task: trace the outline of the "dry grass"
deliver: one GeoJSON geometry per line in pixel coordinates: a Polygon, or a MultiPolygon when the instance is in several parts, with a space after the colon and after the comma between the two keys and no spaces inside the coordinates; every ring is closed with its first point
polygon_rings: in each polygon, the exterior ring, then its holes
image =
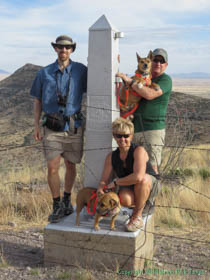
{"type": "Polygon", "coordinates": [[[12,223],[17,225],[18,227],[22,227],[30,225],[42,225],[47,222],[47,218],[49,214],[51,206],[51,198],[48,190],[42,190],[38,192],[31,192],[26,190],[18,191],[13,187],[9,187],[1,191],[0,212],[1,210],[0,219],[0,225],[7,225],[12,223]]]}
{"type": "MultiPolygon", "coordinates": [[[[26,227],[31,226],[43,226],[47,224],[48,217],[52,209],[52,200],[51,196],[50,191],[47,185],[47,172],[46,168],[31,168],[27,167],[22,170],[11,171],[5,172],[3,180],[0,183],[0,193],[1,197],[0,204],[0,222],[1,228],[6,228],[12,225],[17,229],[26,227]]],[[[63,179],[64,176],[64,169],[62,164],[60,171],[60,174],[63,179]]],[[[76,192],[72,193],[72,201],[75,205],[76,192]]],[[[81,184],[79,175],[76,181],[77,188],[81,184]]],[[[63,186],[60,191],[63,192],[63,186]]],[[[60,183],[63,185],[63,182],[60,183]]]]}
{"type": "MultiPolygon", "coordinates": [[[[200,145],[192,148],[196,148],[195,150],[191,149],[185,149],[182,153],[176,172],[182,175],[181,184],[175,184],[171,181],[163,184],[161,193],[156,200],[156,205],[165,205],[203,211],[210,211],[210,199],[206,198],[210,196],[210,188],[208,187],[210,183],[210,177],[206,178],[206,179],[201,176],[200,170],[204,170],[208,174],[210,174],[210,152],[206,150],[210,149],[210,144],[206,145],[200,145]],[[189,176],[185,175],[186,171],[191,175],[189,176]],[[205,149],[203,151],[197,149],[205,149]],[[194,191],[190,190],[189,188],[193,189],[194,191]]],[[[205,226],[209,225],[210,219],[209,213],[193,211],[189,211],[172,208],[156,208],[156,224],[165,224],[169,227],[174,227],[181,228],[187,225],[195,226],[199,225],[205,226]]],[[[164,154],[163,166],[166,164],[168,155],[170,153],[169,149],[165,149],[164,154]]]]}
{"type": "MultiPolygon", "coordinates": [[[[45,225],[52,206],[52,199],[46,181],[47,173],[46,168],[34,167],[32,169],[28,167],[22,170],[12,171],[5,173],[3,179],[0,183],[0,193],[1,197],[0,204],[0,225],[7,227],[9,222],[15,223],[16,228],[33,225],[45,225]]],[[[166,205],[204,211],[209,211],[210,207],[210,199],[207,198],[188,189],[183,186],[166,183],[162,184],[162,191],[156,201],[156,205],[166,205]]],[[[189,150],[185,149],[182,155],[182,160],[180,164],[180,168],[189,168],[193,170],[193,175],[189,177],[184,178],[184,185],[188,186],[198,192],[210,197],[210,190],[207,186],[209,185],[210,177],[205,180],[199,175],[199,168],[205,168],[209,172],[210,161],[209,152],[197,150],[189,150]]],[[[156,207],[156,224],[160,224],[165,225],[170,228],[174,227],[179,228],[189,225],[193,226],[202,224],[202,227],[210,223],[210,215],[207,213],[170,208],[164,208],[156,207]]],[[[75,190],[71,197],[74,205],[76,194],[82,183],[80,175],[83,171],[83,166],[78,166],[78,175],[75,190]]],[[[210,145],[195,147],[197,148],[209,149],[210,145]]],[[[61,178],[65,175],[63,166],[60,171],[61,178]]],[[[164,158],[166,158],[169,151],[166,149],[164,158]]]]}
{"type": "MultiPolygon", "coordinates": [[[[183,186],[178,187],[178,186],[171,188],[171,186],[164,184],[162,187],[162,192],[158,197],[156,201],[156,205],[168,205],[169,208],[160,208],[162,207],[156,209],[156,224],[164,224],[171,228],[174,227],[181,228],[187,225],[195,226],[197,225],[208,226],[210,221],[210,217],[209,213],[199,212],[200,211],[210,211],[210,199],[207,198],[183,186]],[[181,208],[197,210],[199,211],[193,211],[178,209],[181,208]],[[172,206],[178,208],[170,208],[172,206]]],[[[206,187],[209,184],[210,180],[207,181],[202,179],[198,176],[186,180],[184,185],[188,186],[195,191],[210,197],[210,189],[206,187]]]]}

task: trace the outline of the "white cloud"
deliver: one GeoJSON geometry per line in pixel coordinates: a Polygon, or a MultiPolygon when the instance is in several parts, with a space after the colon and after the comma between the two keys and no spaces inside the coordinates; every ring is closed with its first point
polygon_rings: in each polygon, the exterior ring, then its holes
{"type": "MultiPolygon", "coordinates": [[[[125,38],[120,40],[121,64],[122,70],[128,72],[132,71],[136,66],[136,59],[135,55],[136,51],[146,56],[149,50],[160,46],[166,48],[169,53],[170,61],[168,69],[172,72],[179,71],[180,67],[178,56],[183,61],[182,69],[190,72],[194,64],[196,69],[199,64],[199,55],[204,61],[209,59],[208,48],[210,41],[209,35],[210,24],[204,24],[197,22],[192,25],[182,23],[193,16],[198,17],[203,13],[206,17],[210,10],[210,1],[204,0],[178,0],[174,1],[156,0],[145,1],[133,0],[129,2],[124,0],[108,0],[103,2],[94,0],[66,0],[62,1],[52,1],[50,5],[41,6],[37,6],[35,1],[32,5],[28,4],[24,7],[16,7],[10,3],[1,1],[0,8],[0,24],[1,40],[0,51],[3,55],[0,64],[0,68],[10,71],[13,71],[28,62],[36,64],[45,65],[52,62],[56,57],[50,44],[59,34],[69,34],[78,43],[77,50],[73,55],[73,59],[86,63],[88,50],[88,30],[91,25],[95,23],[101,15],[105,14],[112,24],[125,33],[125,38]],[[180,17],[182,24],[178,24],[180,17]]],[[[209,72],[208,66],[204,66],[206,71],[209,72]]]]}

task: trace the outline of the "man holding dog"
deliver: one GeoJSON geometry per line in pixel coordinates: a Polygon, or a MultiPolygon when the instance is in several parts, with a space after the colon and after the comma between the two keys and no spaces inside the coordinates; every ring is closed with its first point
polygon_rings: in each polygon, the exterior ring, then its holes
{"type": "Polygon", "coordinates": [[[164,73],[168,65],[168,56],[167,51],[161,48],[153,50],[152,73],[152,82],[158,84],[160,89],[144,86],[140,82],[139,84],[133,80],[129,77],[122,73],[117,73],[117,76],[122,78],[126,82],[131,85],[132,89],[138,93],[142,97],[140,101],[138,109],[135,111],[133,123],[134,123],[135,131],[133,142],[137,144],[144,144],[145,147],[149,155],[149,159],[152,165],[154,170],[158,173],[158,169],[161,163],[161,159],[162,149],[164,145],[165,141],[165,121],[167,108],[172,88],[172,82],[171,77],[164,73]]]}
{"type": "Polygon", "coordinates": [[[38,73],[33,83],[30,94],[34,97],[34,117],[35,123],[34,134],[35,140],[43,142],[44,152],[47,161],[48,173],[48,182],[51,192],[53,200],[53,209],[52,213],[49,217],[50,222],[55,223],[65,216],[70,214],[74,211],[71,202],[71,193],[76,176],[76,163],[80,163],[83,153],[83,120],[81,112],[81,107],[83,95],[87,89],[87,67],[81,63],[75,62],[70,59],[71,54],[75,51],[76,43],[68,36],[62,35],[57,38],[55,43],[51,43],[57,55],[57,60],[53,63],[41,69],[38,73]],[[60,182],[59,171],[61,158],[63,156],[66,170],[65,176],[64,193],[62,201],[60,195],[60,182]],[[42,111],[44,113],[43,122],[43,136],[41,135],[40,120],[42,111]]]}

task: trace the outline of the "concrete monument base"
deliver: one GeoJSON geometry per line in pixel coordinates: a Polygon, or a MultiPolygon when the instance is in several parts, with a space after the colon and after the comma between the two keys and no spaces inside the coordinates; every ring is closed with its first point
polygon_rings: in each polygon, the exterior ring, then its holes
{"type": "Polygon", "coordinates": [[[144,229],[136,232],[125,232],[124,225],[129,216],[125,214],[125,211],[121,211],[116,222],[116,230],[112,231],[109,229],[110,225],[110,219],[108,218],[103,219],[100,223],[101,230],[95,231],[93,227],[94,223],[94,219],[83,209],[80,215],[80,226],[75,226],[75,221],[76,215],[75,213],[65,218],[60,222],[56,224],[50,224],[46,226],[44,234],[44,259],[46,265],[77,265],[81,267],[106,271],[106,270],[118,272],[119,270],[136,271],[144,268],[145,259],[152,259],[153,255],[153,234],[149,232],[154,232],[154,217],[152,216],[144,217],[144,229]]]}

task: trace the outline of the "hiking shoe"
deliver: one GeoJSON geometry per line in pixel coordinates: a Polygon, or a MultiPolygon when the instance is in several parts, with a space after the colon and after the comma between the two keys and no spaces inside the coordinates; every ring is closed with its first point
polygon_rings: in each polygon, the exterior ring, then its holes
{"type": "Polygon", "coordinates": [[[51,215],[48,217],[48,221],[51,223],[58,223],[64,216],[64,206],[62,202],[58,202],[60,203],[55,203],[53,206],[53,210],[51,215]]]}
{"type": "Polygon", "coordinates": [[[72,205],[70,200],[68,199],[64,199],[63,197],[62,201],[64,209],[64,215],[67,216],[73,213],[74,211],[74,209],[72,205]]]}

